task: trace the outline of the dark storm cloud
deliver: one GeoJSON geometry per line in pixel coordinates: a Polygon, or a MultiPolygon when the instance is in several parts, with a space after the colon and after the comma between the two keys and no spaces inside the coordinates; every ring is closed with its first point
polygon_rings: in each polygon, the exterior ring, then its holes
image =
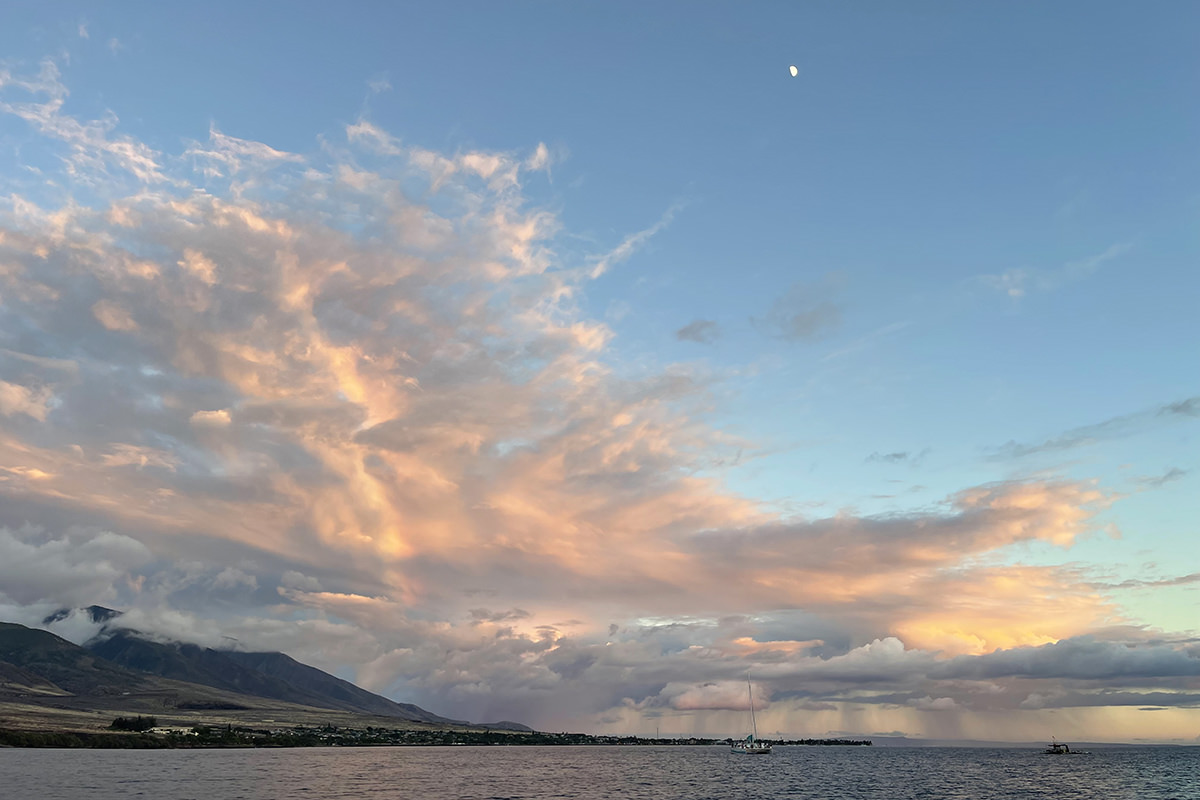
{"type": "Polygon", "coordinates": [[[995,651],[983,656],[959,656],[930,670],[930,676],[939,679],[962,679],[981,680],[1012,677],[1104,681],[1119,679],[1154,679],[1178,677],[1200,677],[1200,648],[1191,648],[1130,642],[1105,641],[1089,636],[1082,636],[1038,647],[1024,647],[995,651]]]}

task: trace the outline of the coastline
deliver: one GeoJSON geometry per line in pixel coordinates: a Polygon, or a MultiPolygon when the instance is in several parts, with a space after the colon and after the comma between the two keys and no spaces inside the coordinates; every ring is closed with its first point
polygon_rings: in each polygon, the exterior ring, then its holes
{"type": "MultiPolygon", "coordinates": [[[[266,729],[227,725],[223,726],[196,726],[189,731],[173,730],[163,732],[65,731],[0,728],[0,747],[20,748],[157,749],[344,747],[351,746],[709,746],[730,746],[734,739],[601,736],[573,733],[520,732],[495,730],[423,730],[378,728],[298,727],[287,729],[266,729]]],[[[780,746],[872,746],[871,740],[823,739],[801,739],[772,742],[780,746]]]]}

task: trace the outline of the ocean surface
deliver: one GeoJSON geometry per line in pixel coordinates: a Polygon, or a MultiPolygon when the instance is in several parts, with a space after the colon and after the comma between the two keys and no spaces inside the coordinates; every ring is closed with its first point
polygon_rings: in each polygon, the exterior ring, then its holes
{"type": "Polygon", "coordinates": [[[15,800],[234,800],[390,798],[489,800],[633,798],[676,799],[782,798],[903,800],[909,798],[988,800],[1031,798],[1128,800],[1200,800],[1200,747],[1099,747],[1087,755],[1049,757],[1034,749],[838,747],[779,747],[769,756],[737,756],[724,747],[405,747],[124,751],[100,750],[0,749],[0,798],[15,800]]]}

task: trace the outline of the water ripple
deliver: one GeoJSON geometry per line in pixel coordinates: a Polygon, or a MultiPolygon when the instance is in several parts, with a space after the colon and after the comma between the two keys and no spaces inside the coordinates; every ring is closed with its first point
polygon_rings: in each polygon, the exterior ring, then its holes
{"type": "Polygon", "coordinates": [[[740,798],[795,798],[799,800],[1071,800],[1075,798],[1120,800],[1200,800],[1200,747],[1135,747],[1098,749],[1090,755],[1051,757],[1032,749],[778,747],[770,757],[738,757],[719,747],[426,747],[422,748],[334,748],[274,750],[118,751],[90,750],[0,750],[0,786],[4,797],[50,800],[122,800],[143,797],[159,800],[270,800],[299,797],[314,800],[378,800],[415,797],[424,800],[733,800],[740,798]]]}

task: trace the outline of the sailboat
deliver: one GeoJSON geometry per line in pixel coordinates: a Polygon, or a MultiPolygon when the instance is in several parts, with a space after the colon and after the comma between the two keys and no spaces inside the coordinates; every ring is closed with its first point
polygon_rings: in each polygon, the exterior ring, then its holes
{"type": "Polygon", "coordinates": [[[749,673],[747,673],[747,684],[752,724],[752,733],[743,740],[733,743],[731,752],[741,754],[770,754],[773,746],[768,742],[763,742],[758,739],[752,692],[749,673]]]}

